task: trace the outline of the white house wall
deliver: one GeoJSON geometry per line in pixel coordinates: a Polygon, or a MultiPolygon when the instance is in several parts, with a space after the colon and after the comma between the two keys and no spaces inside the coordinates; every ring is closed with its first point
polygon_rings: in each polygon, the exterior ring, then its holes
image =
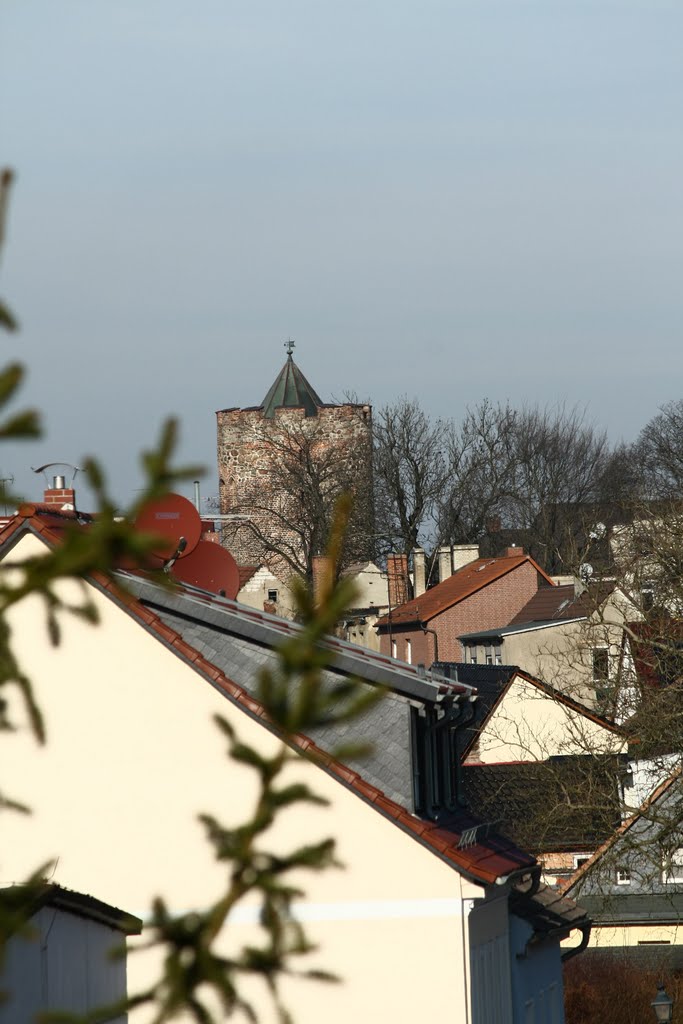
{"type": "MultiPolygon", "coordinates": [[[[52,881],[94,896],[144,918],[154,895],[161,893],[176,912],[203,906],[219,893],[224,873],[213,860],[196,815],[203,810],[232,825],[249,815],[255,785],[250,773],[226,761],[224,741],[210,719],[217,712],[228,718],[245,741],[264,751],[272,750],[276,740],[106,597],[90,587],[102,623],[96,629],[72,617],[63,619],[63,639],[58,649],[49,646],[41,602],[30,598],[13,611],[11,619],[19,660],[32,679],[48,726],[48,745],[38,748],[26,725],[0,742],[0,769],[4,792],[32,807],[32,816],[4,813],[0,876],[3,884],[22,881],[36,867],[50,859],[52,881]]],[[[321,948],[304,966],[331,969],[345,980],[338,986],[299,982],[288,985],[296,1022],[409,1021],[435,1013],[442,1020],[463,1021],[466,950],[459,875],[323,771],[299,760],[290,772],[303,776],[330,801],[329,809],[299,809],[282,816],[271,842],[283,848],[335,834],[343,869],[303,877],[306,894],[301,910],[310,920],[310,936],[321,948]]],[[[135,992],[150,980],[149,956],[129,956],[129,991],[135,992]]],[[[226,945],[254,930],[248,912],[229,929],[226,945]]],[[[43,548],[29,537],[13,553],[25,555],[43,548]]],[[[134,1011],[131,1024],[149,1019],[146,1011],[134,1011]]],[[[274,1020],[266,1010],[259,1020],[274,1020]]]]}
{"type": "Polygon", "coordinates": [[[596,751],[617,751],[622,741],[613,733],[521,677],[516,677],[494,709],[479,738],[478,757],[483,763],[541,760],[560,754],[581,754],[596,751]]]}

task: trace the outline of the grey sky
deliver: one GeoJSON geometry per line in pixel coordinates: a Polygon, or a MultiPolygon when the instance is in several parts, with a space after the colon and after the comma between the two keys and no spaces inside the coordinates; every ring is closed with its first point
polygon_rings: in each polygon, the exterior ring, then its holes
{"type": "Polygon", "coordinates": [[[105,461],[120,501],[128,501],[138,483],[137,452],[152,441],[164,416],[175,413],[183,424],[182,458],[207,464],[204,494],[215,492],[215,409],[260,402],[283,361],[286,336],[297,339],[296,359],[323,399],[352,390],[380,405],[405,392],[437,415],[455,415],[479,399],[581,403],[612,438],[631,439],[666,400],[681,397],[681,347],[683,7],[679,0],[447,1],[207,0],[193,4],[176,0],[5,0],[0,11],[1,161],[18,170],[0,288],[23,322],[20,335],[2,337],[8,357],[18,355],[31,368],[24,399],[45,409],[46,440],[0,452],[0,470],[35,495],[43,485],[27,467],[95,452],[105,461]]]}

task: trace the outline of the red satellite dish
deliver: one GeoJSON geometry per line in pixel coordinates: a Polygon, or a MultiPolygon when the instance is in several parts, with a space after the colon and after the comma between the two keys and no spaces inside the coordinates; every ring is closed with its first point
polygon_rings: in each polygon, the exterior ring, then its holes
{"type": "Polygon", "coordinates": [[[141,510],[136,521],[136,530],[155,535],[161,539],[153,552],[165,561],[176,555],[181,538],[185,538],[186,544],[182,552],[178,553],[178,558],[185,558],[196,548],[200,540],[202,528],[200,516],[192,502],[179,494],[169,494],[163,498],[146,504],[141,510]]]}
{"type": "Polygon", "coordinates": [[[216,594],[221,593],[232,600],[236,598],[240,585],[238,568],[234,558],[225,548],[208,541],[200,541],[190,555],[179,560],[173,565],[171,572],[174,577],[183,582],[216,594]]]}

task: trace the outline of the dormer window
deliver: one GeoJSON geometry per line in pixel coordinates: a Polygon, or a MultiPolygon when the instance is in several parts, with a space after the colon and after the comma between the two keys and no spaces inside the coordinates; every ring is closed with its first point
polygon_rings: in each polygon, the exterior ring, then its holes
{"type": "Polygon", "coordinates": [[[439,713],[435,708],[413,709],[411,711],[411,721],[414,805],[415,812],[434,817],[439,811],[456,809],[457,803],[457,753],[455,747],[455,719],[451,725],[446,718],[453,713],[451,708],[439,713]]]}

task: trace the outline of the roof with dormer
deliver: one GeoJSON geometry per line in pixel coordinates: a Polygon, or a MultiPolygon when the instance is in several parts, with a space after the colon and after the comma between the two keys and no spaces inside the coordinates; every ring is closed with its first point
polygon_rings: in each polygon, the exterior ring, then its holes
{"type": "Polygon", "coordinates": [[[260,406],[265,418],[274,418],[275,408],[303,408],[306,416],[316,416],[319,407],[325,405],[294,361],[290,351],[285,363],[260,406]]]}

